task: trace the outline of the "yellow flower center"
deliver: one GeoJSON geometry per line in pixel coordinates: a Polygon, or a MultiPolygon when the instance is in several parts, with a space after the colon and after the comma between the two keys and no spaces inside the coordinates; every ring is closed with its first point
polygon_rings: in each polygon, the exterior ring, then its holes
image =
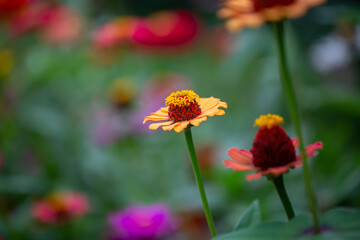
{"type": "Polygon", "coordinates": [[[189,106],[193,103],[197,102],[197,100],[199,97],[194,91],[190,90],[181,90],[183,91],[179,91],[171,93],[166,99],[166,105],[171,105],[175,107],[180,107],[189,106]]]}
{"type": "Polygon", "coordinates": [[[262,129],[266,128],[269,129],[273,127],[284,123],[283,119],[281,116],[273,114],[269,114],[265,115],[261,115],[258,119],[255,120],[254,126],[256,126],[262,129]]]}
{"type": "Polygon", "coordinates": [[[187,121],[194,118],[202,113],[199,105],[197,101],[199,97],[196,93],[190,90],[184,90],[182,91],[173,92],[170,96],[166,98],[166,103],[169,107],[168,114],[169,118],[177,122],[182,121],[187,121]]]}

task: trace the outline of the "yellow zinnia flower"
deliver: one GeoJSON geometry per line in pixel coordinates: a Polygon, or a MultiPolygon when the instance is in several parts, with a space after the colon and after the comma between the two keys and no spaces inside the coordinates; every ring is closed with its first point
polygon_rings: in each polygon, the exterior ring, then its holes
{"type": "Polygon", "coordinates": [[[180,132],[190,125],[193,126],[199,126],[200,122],[206,121],[208,116],[211,117],[215,115],[224,115],[225,111],[219,108],[227,108],[227,104],[219,99],[213,97],[207,98],[201,98],[194,92],[190,90],[185,90],[181,91],[173,92],[170,96],[166,98],[166,106],[146,117],[143,123],[150,121],[161,121],[158,123],[154,123],[149,126],[149,130],[155,130],[162,126],[162,130],[169,131],[173,129],[177,132],[180,132]]]}
{"type": "Polygon", "coordinates": [[[248,27],[258,27],[268,21],[279,21],[285,18],[297,18],[305,14],[309,8],[319,5],[325,2],[327,0],[223,0],[223,7],[218,12],[218,17],[227,19],[226,26],[230,31],[235,32],[239,31],[243,28],[248,27]]]}

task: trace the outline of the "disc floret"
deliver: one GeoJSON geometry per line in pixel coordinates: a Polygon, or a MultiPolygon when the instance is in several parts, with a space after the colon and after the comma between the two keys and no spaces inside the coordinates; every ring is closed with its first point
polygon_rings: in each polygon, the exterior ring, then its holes
{"type": "Polygon", "coordinates": [[[179,91],[171,93],[169,97],[167,97],[165,102],[169,107],[168,115],[170,119],[176,121],[174,122],[186,121],[190,120],[196,117],[201,114],[201,109],[198,103],[199,96],[194,92],[190,90],[181,90],[183,91],[179,91]]]}
{"type": "Polygon", "coordinates": [[[272,167],[277,167],[284,166],[292,162],[296,161],[296,156],[294,147],[291,140],[287,134],[284,130],[280,125],[284,122],[282,117],[274,114],[261,115],[256,121],[254,125],[259,127],[259,129],[254,140],[252,151],[254,159],[253,162],[255,166],[265,170],[272,167]]]}
{"type": "Polygon", "coordinates": [[[265,129],[265,128],[269,129],[273,127],[284,123],[284,121],[282,117],[278,115],[274,114],[268,114],[266,115],[262,115],[258,118],[255,121],[254,126],[256,126],[260,128],[261,129],[265,129]]]}

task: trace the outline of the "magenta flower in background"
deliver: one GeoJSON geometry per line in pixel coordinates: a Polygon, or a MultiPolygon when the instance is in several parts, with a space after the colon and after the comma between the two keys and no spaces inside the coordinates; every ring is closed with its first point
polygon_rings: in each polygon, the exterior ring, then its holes
{"type": "Polygon", "coordinates": [[[140,205],[131,206],[122,211],[116,212],[108,216],[108,221],[110,228],[110,240],[149,240],[162,238],[170,235],[174,232],[176,224],[174,219],[170,211],[167,206],[158,203],[153,205],[146,206],[140,205]]]}

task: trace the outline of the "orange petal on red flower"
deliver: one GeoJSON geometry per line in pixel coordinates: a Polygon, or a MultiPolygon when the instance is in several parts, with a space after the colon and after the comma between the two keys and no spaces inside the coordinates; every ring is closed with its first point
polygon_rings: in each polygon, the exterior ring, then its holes
{"type": "Polygon", "coordinates": [[[264,174],[261,172],[257,172],[259,173],[252,174],[248,174],[246,177],[247,181],[250,181],[260,179],[264,174]]]}
{"type": "Polygon", "coordinates": [[[317,142],[316,142],[313,144],[308,145],[306,148],[306,155],[309,157],[311,157],[315,155],[316,153],[315,151],[318,149],[323,149],[323,143],[319,141],[317,142]]]}
{"type": "Polygon", "coordinates": [[[224,163],[227,168],[232,168],[232,170],[242,171],[253,170],[257,170],[257,168],[253,166],[242,164],[229,160],[225,160],[224,163]]]}
{"type": "Polygon", "coordinates": [[[298,160],[294,161],[288,164],[287,166],[289,166],[291,168],[297,167],[302,165],[302,161],[301,160],[298,160]]]}
{"type": "Polygon", "coordinates": [[[296,150],[299,146],[299,138],[293,138],[292,141],[294,147],[296,150]]]}
{"type": "Polygon", "coordinates": [[[245,164],[252,164],[253,162],[253,156],[251,152],[246,150],[240,150],[236,148],[231,148],[233,149],[228,150],[228,155],[234,160],[240,163],[245,164]]]}
{"type": "Polygon", "coordinates": [[[272,174],[277,175],[279,175],[287,171],[288,171],[289,167],[290,169],[289,165],[284,165],[286,166],[282,166],[270,168],[263,172],[264,175],[272,174]]]}

